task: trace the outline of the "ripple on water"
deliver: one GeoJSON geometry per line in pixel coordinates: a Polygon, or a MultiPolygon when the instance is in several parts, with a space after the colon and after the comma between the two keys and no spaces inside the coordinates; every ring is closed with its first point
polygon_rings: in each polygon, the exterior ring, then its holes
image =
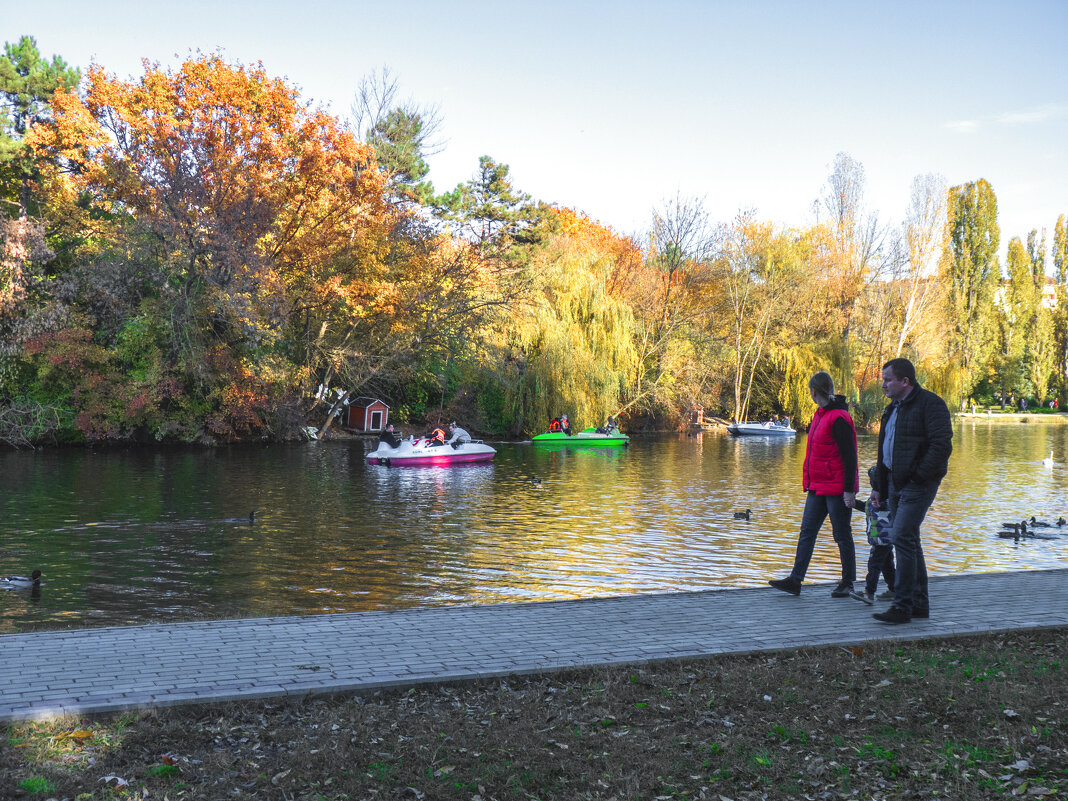
{"type": "MultiPolygon", "coordinates": [[[[39,599],[0,592],[0,632],[34,620],[128,623],[203,616],[282,615],[461,604],[531,601],[762,585],[770,577],[784,575],[792,563],[803,502],[800,480],[805,438],[764,441],[709,434],[635,440],[629,449],[545,450],[526,444],[501,444],[494,463],[453,468],[391,468],[365,465],[365,442],[206,451],[0,453],[1,574],[42,568],[48,581],[39,599]],[[225,522],[246,515],[250,507],[261,510],[255,524],[225,522]],[[734,520],[734,511],[751,508],[751,520],[734,520]]],[[[932,574],[1051,568],[1068,566],[1068,527],[1052,541],[998,539],[997,532],[1005,520],[1068,517],[1068,426],[1045,423],[1008,427],[977,422],[956,425],[952,468],[924,525],[926,559],[932,574]],[[1057,463],[1051,469],[1040,464],[1052,449],[1057,463]]],[[[838,577],[837,554],[827,526],[820,536],[808,579],[828,582],[838,577]]],[[[874,461],[876,438],[860,437],[861,465],[874,461]]],[[[854,523],[859,575],[865,571],[867,543],[854,523]]]]}

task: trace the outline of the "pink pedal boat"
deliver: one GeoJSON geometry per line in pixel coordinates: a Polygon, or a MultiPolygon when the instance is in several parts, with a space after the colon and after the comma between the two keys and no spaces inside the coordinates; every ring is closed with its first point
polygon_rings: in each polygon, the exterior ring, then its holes
{"type": "Polygon", "coordinates": [[[457,443],[455,447],[451,445],[430,445],[430,440],[410,438],[401,442],[395,449],[380,441],[378,448],[367,455],[368,464],[395,466],[446,466],[491,461],[496,454],[496,450],[479,440],[457,443]]]}

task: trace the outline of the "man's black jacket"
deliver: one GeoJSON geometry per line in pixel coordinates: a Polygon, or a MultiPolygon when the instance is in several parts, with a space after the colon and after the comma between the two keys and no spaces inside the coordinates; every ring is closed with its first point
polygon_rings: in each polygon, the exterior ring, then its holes
{"type": "MultiPolygon", "coordinates": [[[[952,449],[952,424],[948,407],[940,397],[916,384],[913,389],[898,405],[892,460],[893,482],[899,491],[911,483],[924,488],[936,488],[948,470],[948,462],[952,449]]],[[[887,422],[893,408],[893,403],[884,410],[881,418],[878,454],[877,489],[883,498],[888,495],[888,472],[883,463],[884,443],[887,422]]]]}

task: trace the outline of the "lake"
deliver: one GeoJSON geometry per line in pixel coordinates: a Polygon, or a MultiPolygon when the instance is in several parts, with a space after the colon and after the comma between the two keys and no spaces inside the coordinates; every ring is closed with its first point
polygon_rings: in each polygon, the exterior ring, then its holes
{"type": "MultiPolygon", "coordinates": [[[[572,450],[501,442],[494,463],[443,468],[405,468],[366,465],[371,440],[214,449],[0,451],[0,575],[43,570],[46,579],[39,596],[17,591],[0,592],[0,632],[13,632],[37,624],[106,625],[237,616],[290,615],[480,603],[495,603],[757,586],[789,572],[804,500],[800,482],[805,436],[786,439],[734,438],[709,432],[634,440],[628,449],[572,450]],[[735,520],[733,511],[752,509],[751,520],[735,520]],[[254,525],[245,521],[251,509],[261,510],[254,525]]],[[[1068,514],[1068,426],[1037,418],[1023,423],[970,420],[956,423],[950,472],[923,529],[930,572],[944,574],[1068,567],[1068,526],[1055,541],[998,539],[1000,523],[1032,516],[1051,521],[1068,514]],[[1051,469],[1040,464],[1052,449],[1057,463],[1051,469]]],[[[827,524],[817,543],[809,581],[837,579],[837,553],[827,524]]],[[[854,516],[859,578],[865,573],[867,549],[859,513],[854,516]]],[[[875,461],[876,437],[860,437],[862,468],[875,461]]]]}

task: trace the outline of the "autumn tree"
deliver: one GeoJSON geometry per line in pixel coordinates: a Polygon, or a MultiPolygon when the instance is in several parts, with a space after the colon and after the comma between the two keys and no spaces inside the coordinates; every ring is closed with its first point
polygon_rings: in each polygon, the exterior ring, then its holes
{"type": "Polygon", "coordinates": [[[705,289],[711,278],[711,265],[722,237],[720,229],[710,220],[702,199],[677,196],[655,209],[648,236],[643,265],[629,274],[626,284],[626,294],[635,315],[636,372],[627,406],[636,412],[669,419],[701,398],[714,382],[711,360],[703,358],[714,345],[706,320],[714,312],[706,302],[705,289]]]}
{"type": "Polygon", "coordinates": [[[529,195],[515,188],[509,173],[509,166],[498,162],[489,156],[479,158],[479,167],[473,178],[434,200],[435,210],[441,219],[454,225],[457,234],[475,245],[488,257],[503,255],[519,234],[538,220],[538,208],[529,195]]]}
{"type": "Polygon", "coordinates": [[[1046,252],[1045,231],[1032,230],[1028,235],[1026,249],[1029,266],[1033,301],[1024,346],[1023,363],[1035,398],[1041,403],[1045,403],[1057,361],[1056,344],[1054,340],[1054,318],[1044,299],[1044,293],[1047,283],[1045,260],[1046,252]]]}
{"type": "Polygon", "coordinates": [[[1054,353],[1052,358],[1055,366],[1055,390],[1062,397],[1068,396],[1068,222],[1065,215],[1060,215],[1055,224],[1051,258],[1054,269],[1056,305],[1050,317],[1053,329],[1054,353]]]}
{"type": "Polygon", "coordinates": [[[866,178],[863,166],[846,153],[838,153],[822,199],[822,206],[828,215],[827,225],[833,233],[837,256],[828,266],[831,272],[825,276],[825,289],[832,300],[840,332],[834,360],[840,376],[839,383],[844,394],[851,396],[855,394],[854,317],[865,285],[878,278],[878,268],[886,232],[879,223],[877,214],[865,212],[864,203],[866,178]]]}
{"type": "Polygon", "coordinates": [[[30,199],[30,182],[35,173],[35,165],[24,140],[30,127],[50,119],[51,99],[58,89],[72,90],[79,84],[80,74],[78,70],[70,67],[58,56],[53,56],[51,61],[41,57],[35,38],[23,35],[16,44],[5,43],[4,55],[0,57],[0,200],[6,208],[0,209],[0,216],[15,216],[24,220],[29,213],[30,199]]]}
{"type": "Polygon", "coordinates": [[[271,367],[285,332],[301,322],[308,308],[327,304],[335,294],[351,291],[346,271],[361,260],[366,231],[380,225],[383,214],[383,179],[373,167],[373,152],[344,130],[329,115],[302,107],[295,91],[257,66],[230,65],[214,54],[186,62],[174,71],[146,63],[142,78],[124,82],[93,66],[88,75],[85,99],[61,90],[55,96],[55,121],[32,130],[31,145],[73,174],[77,189],[91,195],[99,211],[124,220],[123,248],[135,253],[127,268],[158,277],[139,305],[147,330],[159,330],[168,363],[223,407],[263,405],[268,391],[260,383],[273,380],[294,389],[303,381],[285,368],[271,367]]]}
{"type": "Polygon", "coordinates": [[[946,220],[946,183],[941,176],[926,174],[913,179],[909,206],[904,224],[903,238],[906,245],[907,258],[901,261],[902,270],[893,275],[900,288],[901,306],[900,327],[893,352],[894,357],[901,356],[906,344],[925,318],[934,310],[939,299],[936,277],[938,256],[946,220]]]}
{"type": "Polygon", "coordinates": [[[950,188],[947,200],[947,217],[939,278],[945,292],[946,313],[950,326],[950,347],[945,376],[941,380],[943,392],[958,402],[963,402],[972,392],[983,376],[993,339],[993,299],[1000,273],[997,256],[1000,239],[1000,229],[997,222],[997,202],[993,189],[987,181],[981,180],[950,188]]]}
{"type": "Polygon", "coordinates": [[[386,66],[362,78],[351,109],[356,130],[364,142],[374,147],[378,166],[387,171],[390,187],[405,197],[423,203],[429,202],[433,195],[433,186],[426,178],[430,170],[425,159],[440,152],[443,146],[439,137],[443,123],[440,109],[433,105],[419,104],[411,99],[401,99],[398,78],[386,66]]]}
{"type": "Polygon", "coordinates": [[[1031,259],[1019,237],[1013,237],[1008,244],[1006,258],[1007,278],[995,292],[995,316],[999,330],[998,350],[994,355],[994,367],[997,386],[1003,395],[1023,393],[1028,394],[1029,385],[1026,381],[1025,356],[1025,344],[1032,335],[1034,319],[1037,311],[1038,299],[1033,275],[1031,259]]]}
{"type": "Polygon", "coordinates": [[[501,308],[495,324],[498,348],[493,371],[499,375],[500,395],[495,413],[514,433],[542,431],[552,417],[566,411],[580,426],[601,425],[608,416],[625,412],[629,386],[635,370],[634,317],[627,301],[611,292],[612,277],[620,268],[619,261],[638,257],[634,244],[584,216],[567,209],[551,209],[555,232],[530,249],[528,270],[532,281],[528,293],[508,308],[501,308]]]}

